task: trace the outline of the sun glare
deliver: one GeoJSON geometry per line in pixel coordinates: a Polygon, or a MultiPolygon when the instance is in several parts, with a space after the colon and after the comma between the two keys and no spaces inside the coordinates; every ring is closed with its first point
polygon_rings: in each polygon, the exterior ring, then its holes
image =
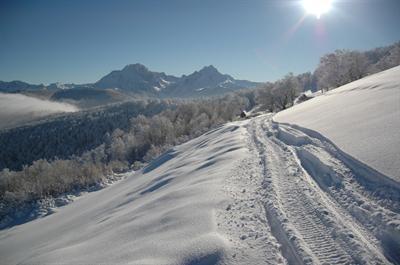
{"type": "Polygon", "coordinates": [[[303,6],[307,12],[307,13],[315,15],[318,19],[320,18],[322,14],[327,13],[330,9],[332,0],[303,0],[303,6]]]}

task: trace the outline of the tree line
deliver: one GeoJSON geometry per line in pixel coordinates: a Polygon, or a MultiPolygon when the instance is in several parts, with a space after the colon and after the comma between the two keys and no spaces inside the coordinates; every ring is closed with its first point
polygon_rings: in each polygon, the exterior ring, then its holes
{"type": "Polygon", "coordinates": [[[336,50],[335,52],[327,54],[322,57],[318,66],[313,75],[319,89],[323,90],[327,90],[338,87],[364,77],[399,65],[400,63],[400,41],[394,44],[386,47],[377,48],[369,51],[363,52],[352,50],[336,50]]]}

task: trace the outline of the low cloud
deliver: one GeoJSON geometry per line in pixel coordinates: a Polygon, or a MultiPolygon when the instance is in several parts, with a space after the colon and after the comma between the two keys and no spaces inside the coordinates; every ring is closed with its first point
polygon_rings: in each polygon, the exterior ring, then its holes
{"type": "Polygon", "coordinates": [[[33,120],[42,117],[52,114],[56,113],[69,112],[73,112],[78,111],[78,108],[70,104],[54,102],[35,98],[19,94],[10,94],[0,93],[0,129],[7,128],[19,125],[33,120]]]}

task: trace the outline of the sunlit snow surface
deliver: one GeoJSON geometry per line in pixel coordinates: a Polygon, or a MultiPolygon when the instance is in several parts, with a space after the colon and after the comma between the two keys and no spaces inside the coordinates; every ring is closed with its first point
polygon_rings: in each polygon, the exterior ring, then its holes
{"type": "Polygon", "coordinates": [[[328,92],[320,96],[279,113],[274,117],[275,121],[294,124],[319,132],[332,141],[342,150],[382,173],[399,181],[400,179],[400,66],[364,78],[328,92]]]}
{"type": "Polygon", "coordinates": [[[224,197],[221,193],[220,185],[245,152],[243,138],[245,129],[231,124],[224,126],[168,152],[157,159],[140,173],[129,175],[126,179],[98,192],[89,193],[71,204],[61,208],[52,215],[0,232],[0,255],[2,264],[57,264],[190,264],[202,261],[214,262],[220,260],[227,250],[229,242],[217,232],[216,214],[218,210],[225,210],[224,197]]]}
{"type": "Polygon", "coordinates": [[[319,131],[323,136],[296,127],[274,122],[270,113],[250,119],[226,124],[165,153],[139,172],[127,174],[125,179],[102,190],[86,194],[70,204],[58,209],[51,215],[0,231],[0,264],[180,264],[184,265],[229,264],[396,264],[400,263],[400,184],[371,169],[371,165],[384,173],[393,169],[384,167],[388,161],[398,162],[398,125],[399,67],[356,82],[298,105],[277,115],[276,120],[296,123],[319,131]],[[354,149],[370,159],[370,163],[363,158],[364,164],[337,149],[329,139],[355,157],[354,149]]]}

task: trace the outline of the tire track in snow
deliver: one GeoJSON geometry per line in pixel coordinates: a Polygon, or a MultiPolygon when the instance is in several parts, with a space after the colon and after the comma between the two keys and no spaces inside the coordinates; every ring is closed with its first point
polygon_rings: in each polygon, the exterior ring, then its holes
{"type": "Polygon", "coordinates": [[[374,238],[353,219],[319,187],[318,183],[310,176],[302,166],[292,147],[285,144],[276,138],[277,132],[268,115],[253,119],[248,126],[248,130],[258,151],[264,173],[265,207],[267,216],[272,232],[282,246],[281,251],[290,264],[387,264],[388,262],[375,242],[367,242],[374,238]]]}
{"type": "Polygon", "coordinates": [[[384,254],[389,260],[395,264],[400,264],[400,216],[399,212],[400,194],[400,189],[395,185],[390,182],[387,182],[385,177],[381,178],[379,174],[373,170],[366,168],[357,162],[343,156],[342,152],[329,142],[322,137],[313,137],[300,130],[287,125],[280,124],[278,131],[278,138],[285,143],[290,145],[301,164],[308,173],[316,182],[322,190],[328,194],[354,221],[363,227],[358,230],[368,230],[368,232],[363,231],[364,237],[384,254]]]}

